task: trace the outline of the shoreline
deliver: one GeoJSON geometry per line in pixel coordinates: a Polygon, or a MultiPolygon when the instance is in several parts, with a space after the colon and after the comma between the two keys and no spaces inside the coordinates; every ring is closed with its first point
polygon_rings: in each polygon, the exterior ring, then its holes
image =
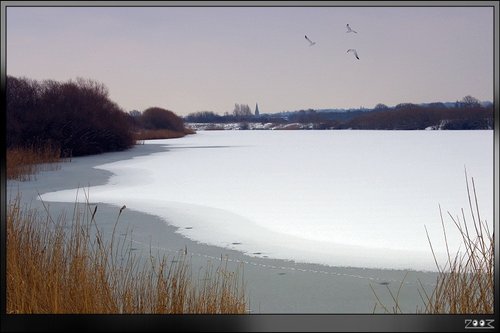
{"type": "MultiPolygon", "coordinates": [[[[394,303],[388,289],[395,295],[402,284],[398,301],[403,313],[416,314],[417,308],[422,309],[424,305],[419,295],[420,281],[430,296],[436,281],[437,273],[432,272],[346,267],[337,267],[267,258],[249,256],[235,249],[222,248],[193,241],[181,235],[178,228],[171,225],[159,217],[136,211],[128,207],[121,214],[116,234],[130,242],[132,250],[139,255],[164,254],[174,259],[186,250],[191,263],[193,276],[199,276],[201,270],[211,263],[215,269],[222,262],[227,262],[227,270],[238,272],[245,285],[245,292],[250,312],[258,314],[310,313],[319,314],[335,313],[370,314],[374,312],[385,312],[376,303],[376,298],[371,288],[373,288],[384,305],[391,311],[394,303]]],[[[74,158],[69,162],[60,163],[61,169],[52,171],[43,171],[35,176],[35,179],[27,182],[7,181],[7,200],[19,191],[23,205],[27,204],[32,208],[46,209],[37,198],[38,194],[77,187],[82,188],[82,196],[86,187],[106,184],[113,173],[93,167],[98,165],[150,154],[169,149],[163,144],[150,144],[137,146],[125,151],[74,158]]],[[[102,233],[106,235],[110,235],[118,214],[120,207],[97,202],[96,220],[102,233]]],[[[52,216],[57,217],[62,211],[69,217],[75,207],[75,203],[44,202],[52,216]]],[[[92,204],[92,193],[88,193],[90,201],[92,204]]]]}

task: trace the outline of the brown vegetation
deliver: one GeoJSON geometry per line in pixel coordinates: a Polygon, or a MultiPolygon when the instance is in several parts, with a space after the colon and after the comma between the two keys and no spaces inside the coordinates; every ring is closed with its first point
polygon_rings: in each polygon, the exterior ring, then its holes
{"type": "MultiPolygon", "coordinates": [[[[465,253],[457,252],[453,258],[450,254],[446,238],[446,233],[442,216],[441,217],[444,232],[448,258],[446,263],[441,267],[434,256],[439,273],[436,287],[430,296],[426,295],[426,304],[425,313],[436,314],[441,313],[464,314],[494,314],[494,234],[489,229],[486,221],[481,220],[474,182],[472,177],[472,190],[474,201],[472,201],[468,181],[467,188],[472,225],[468,225],[463,209],[461,213],[462,222],[458,216],[454,217],[448,212],[450,218],[462,236],[465,253]]],[[[432,244],[429,237],[429,241],[432,250],[432,244]]]]}
{"type": "Polygon", "coordinates": [[[55,143],[60,147],[62,156],[76,156],[128,149],[135,143],[132,134],[128,120],[128,115],[109,99],[107,89],[103,84],[90,80],[79,78],[75,81],[59,82],[48,80],[40,82],[24,78],[18,78],[7,76],[6,95],[7,106],[6,111],[7,145],[8,148],[16,147],[39,146],[48,143],[55,143]]]}
{"type": "Polygon", "coordinates": [[[182,119],[176,115],[172,111],[164,109],[157,107],[152,107],[145,110],[142,114],[142,124],[145,129],[167,129],[178,132],[182,133],[184,130],[184,124],[182,119]]]}
{"type": "Polygon", "coordinates": [[[110,100],[107,88],[101,83],[88,79],[79,78],[65,82],[59,82],[51,80],[39,81],[8,76],[6,88],[7,109],[6,107],[7,147],[12,148],[50,145],[58,145],[61,156],[80,156],[127,149],[133,146],[137,140],[175,138],[194,133],[194,131],[184,128],[184,120],[171,111],[157,107],[148,108],[142,113],[136,110],[126,113],[115,103],[110,100]]]}
{"type": "MultiPolygon", "coordinates": [[[[116,242],[114,232],[110,242],[104,241],[96,223],[97,205],[93,210],[87,202],[82,212],[75,204],[74,220],[69,227],[64,214],[53,220],[49,213],[41,215],[39,211],[20,206],[19,196],[8,203],[7,220],[7,313],[42,314],[94,314],[119,313],[245,313],[246,303],[238,272],[228,272],[227,263],[221,262],[218,268],[208,265],[200,279],[201,283],[197,284],[191,273],[188,256],[180,255],[178,263],[169,262],[165,256],[152,256],[142,264],[132,253],[126,241],[116,242]]],[[[115,229],[123,209],[121,209],[116,220],[115,229]]]]}
{"type": "Polygon", "coordinates": [[[195,131],[189,131],[187,128],[185,132],[179,132],[171,130],[165,129],[142,129],[144,130],[137,131],[134,136],[136,141],[146,140],[163,139],[167,139],[184,137],[187,134],[193,134],[195,131]]]}
{"type": "MultiPolygon", "coordinates": [[[[463,243],[463,252],[458,251],[453,257],[450,252],[448,246],[444,221],[441,213],[441,219],[445,243],[447,250],[447,260],[442,267],[436,258],[429,235],[427,234],[430,246],[438,271],[438,275],[435,288],[429,295],[421,284],[422,291],[421,295],[424,307],[420,312],[431,314],[494,314],[494,233],[490,231],[486,222],[481,220],[478,202],[473,177],[472,180],[472,194],[467,179],[467,191],[472,224],[467,222],[463,208],[461,212],[462,220],[458,216],[454,217],[448,212],[449,217],[460,233],[463,243]]],[[[403,284],[402,282],[396,294],[387,287],[394,304],[392,312],[401,314],[402,310],[398,304],[400,291],[403,284]]],[[[391,312],[380,300],[373,289],[377,301],[377,305],[382,307],[385,312],[391,312]]]]}
{"type": "Polygon", "coordinates": [[[181,118],[171,111],[156,107],[151,107],[142,112],[135,111],[130,113],[130,120],[131,124],[134,129],[134,136],[137,141],[156,139],[180,138],[188,134],[195,134],[194,130],[185,127],[183,119],[181,118]]]}
{"type": "Polygon", "coordinates": [[[49,144],[39,147],[33,146],[25,148],[16,147],[14,148],[8,148],[6,152],[6,171],[7,179],[26,181],[32,180],[38,172],[47,170],[56,170],[60,168],[59,162],[63,161],[60,156],[61,156],[60,149],[49,144]]]}

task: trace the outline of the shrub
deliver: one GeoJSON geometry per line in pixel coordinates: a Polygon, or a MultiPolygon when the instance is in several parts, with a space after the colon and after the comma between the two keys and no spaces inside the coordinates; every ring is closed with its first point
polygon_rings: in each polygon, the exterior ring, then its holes
{"type": "Polygon", "coordinates": [[[127,114],[120,109],[117,104],[109,100],[107,88],[102,84],[88,79],[78,78],[78,80],[61,83],[54,81],[48,81],[39,82],[23,78],[8,77],[6,89],[7,105],[7,147],[25,147],[34,145],[38,146],[49,142],[58,144],[61,150],[61,154],[76,156],[100,153],[110,151],[123,150],[129,148],[135,143],[127,114]]]}
{"type": "Polygon", "coordinates": [[[184,128],[184,121],[174,113],[171,111],[167,110],[157,107],[152,107],[145,110],[142,115],[142,121],[144,128],[149,129],[166,129],[174,131],[183,133],[185,129],[184,128]]]}

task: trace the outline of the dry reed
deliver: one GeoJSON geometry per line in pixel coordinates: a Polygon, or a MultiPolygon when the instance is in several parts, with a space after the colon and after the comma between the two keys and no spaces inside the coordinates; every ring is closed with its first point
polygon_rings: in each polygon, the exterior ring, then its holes
{"type": "Polygon", "coordinates": [[[494,310],[494,232],[490,230],[486,221],[481,219],[477,195],[473,178],[471,178],[472,188],[472,194],[466,174],[467,191],[470,213],[470,219],[468,223],[464,210],[461,210],[462,219],[458,216],[454,216],[448,212],[449,217],[461,235],[464,248],[452,257],[449,250],[443,218],[440,207],[441,220],[447,251],[447,259],[444,265],[440,267],[433,250],[429,235],[427,235],[438,270],[438,275],[436,287],[430,296],[424,292],[426,306],[424,312],[431,314],[449,313],[454,314],[492,314],[494,310]]]}
{"type": "MultiPolygon", "coordinates": [[[[469,222],[463,209],[461,211],[461,218],[448,212],[449,217],[461,236],[463,248],[452,256],[449,249],[446,230],[441,207],[439,207],[447,258],[444,265],[440,265],[436,257],[429,234],[425,228],[430,247],[438,272],[436,286],[430,294],[425,291],[422,282],[420,285],[422,289],[419,293],[424,304],[423,310],[416,309],[418,313],[435,314],[494,314],[494,232],[490,230],[486,221],[481,219],[478,200],[473,177],[471,178],[472,190],[469,186],[469,181],[466,172],[465,173],[470,214],[469,222]]],[[[382,303],[372,287],[377,301],[374,310],[380,305],[385,312],[402,313],[397,295],[395,298],[393,292],[388,288],[390,294],[395,305],[390,309],[382,303]]]]}
{"type": "Polygon", "coordinates": [[[135,137],[136,141],[148,140],[161,139],[167,139],[184,137],[187,134],[192,134],[195,132],[190,129],[185,129],[185,131],[181,132],[165,129],[148,129],[146,130],[142,130],[135,133],[135,137]]]}
{"type": "Polygon", "coordinates": [[[6,169],[7,179],[23,181],[28,181],[34,179],[37,173],[41,171],[57,170],[60,168],[61,156],[61,149],[48,144],[42,146],[18,147],[6,149],[6,169]]]}
{"type": "Polygon", "coordinates": [[[116,241],[115,230],[123,209],[118,214],[110,241],[105,242],[96,222],[97,205],[93,208],[87,203],[82,211],[76,203],[71,225],[63,213],[53,220],[47,209],[43,214],[36,210],[21,206],[20,195],[9,201],[7,215],[7,313],[40,314],[66,314],[155,313],[207,313],[246,313],[246,303],[242,281],[238,272],[229,272],[222,262],[216,270],[209,262],[202,283],[197,283],[191,272],[189,259],[185,254],[169,263],[166,256],[151,256],[141,262],[132,252],[126,240],[116,241]]]}

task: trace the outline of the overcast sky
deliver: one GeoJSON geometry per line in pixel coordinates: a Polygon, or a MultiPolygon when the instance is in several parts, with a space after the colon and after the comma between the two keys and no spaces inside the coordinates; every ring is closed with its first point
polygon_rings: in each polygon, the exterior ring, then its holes
{"type": "Polygon", "coordinates": [[[483,101],[493,101],[493,7],[86,7],[6,7],[7,25],[7,74],[12,76],[65,81],[79,77],[89,78],[103,83],[109,90],[110,98],[126,111],[143,110],[152,106],[163,107],[181,115],[199,111],[232,112],[235,103],[249,105],[253,111],[257,102],[261,113],[271,113],[289,110],[331,108],[373,108],[378,102],[391,106],[405,102],[415,103],[459,100],[469,94],[483,101]],[[346,51],[351,48],[357,49],[359,60],[346,51]],[[346,33],[348,23],[358,33],[346,33]],[[317,43],[310,47],[305,35],[317,43]]]}

